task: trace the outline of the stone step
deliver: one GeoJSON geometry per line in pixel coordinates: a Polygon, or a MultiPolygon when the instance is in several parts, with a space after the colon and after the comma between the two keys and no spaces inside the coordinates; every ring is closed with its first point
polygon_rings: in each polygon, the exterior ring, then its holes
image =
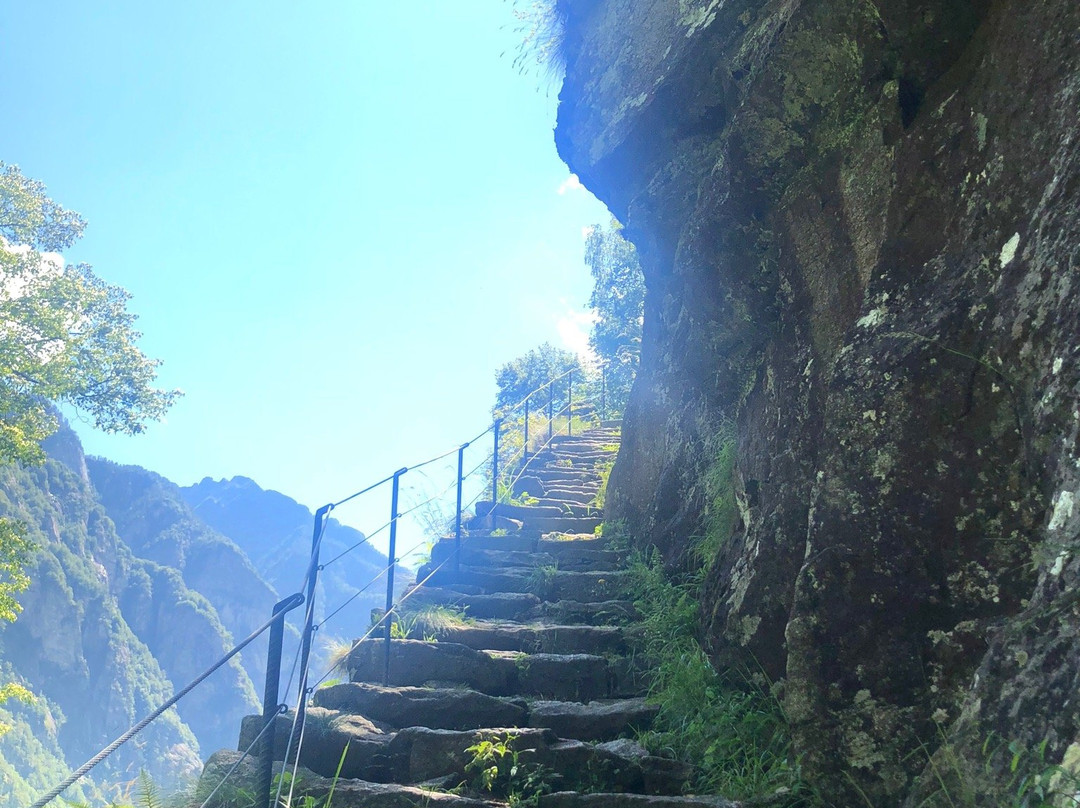
{"type": "Polygon", "coordinates": [[[625,739],[596,745],[576,740],[559,739],[552,730],[523,728],[490,729],[460,732],[409,727],[396,734],[391,745],[405,782],[416,782],[446,778],[451,782],[467,782],[477,775],[468,769],[475,756],[466,749],[486,741],[504,745],[516,752],[519,765],[537,765],[545,768],[555,788],[595,789],[599,786],[614,791],[654,794],[680,794],[692,773],[685,764],[652,756],[635,742],[625,739]]]}
{"type": "Polygon", "coordinates": [[[591,625],[625,625],[641,618],[632,601],[614,600],[582,602],[567,600],[561,600],[556,602],[543,602],[534,612],[538,617],[556,622],[571,623],[581,623],[591,625]]]}
{"type": "MultiPolygon", "coordinates": [[[[363,779],[375,782],[392,782],[395,762],[390,759],[390,746],[395,736],[395,732],[380,727],[363,716],[339,712],[319,707],[309,707],[306,712],[306,727],[300,758],[300,764],[323,776],[333,776],[346,746],[350,749],[341,770],[341,777],[363,779]]],[[[275,716],[273,760],[284,760],[296,712],[291,709],[286,713],[275,716]]],[[[243,717],[238,747],[241,751],[249,748],[264,727],[261,714],[243,717]]],[[[292,737],[294,749],[298,743],[292,737]]]]}
{"type": "MultiPolygon", "coordinates": [[[[497,549],[481,549],[476,544],[463,540],[458,564],[470,567],[534,568],[555,565],[560,569],[585,571],[610,569],[620,564],[623,559],[623,553],[605,550],[606,540],[597,538],[594,534],[585,534],[588,538],[578,538],[573,534],[563,534],[557,538],[538,539],[533,552],[497,549]]],[[[447,560],[444,569],[452,565],[456,544],[453,539],[445,539],[433,544],[431,552],[431,565],[438,566],[447,560]]]]}
{"type": "Polygon", "coordinates": [[[566,446],[560,446],[557,448],[551,447],[531,456],[530,463],[548,466],[562,467],[568,463],[574,467],[592,465],[602,462],[611,462],[616,456],[617,452],[598,447],[566,446]]]}
{"type": "Polygon", "coordinates": [[[527,506],[521,506],[500,502],[494,506],[489,502],[476,502],[476,513],[494,513],[499,516],[506,516],[510,519],[521,521],[523,527],[527,527],[540,517],[595,516],[599,514],[599,509],[577,502],[558,502],[558,500],[546,500],[541,499],[540,503],[527,506]],[[542,504],[547,501],[553,502],[550,504],[542,504]]]}
{"type": "Polygon", "coordinates": [[[414,606],[427,605],[441,605],[463,609],[468,617],[482,619],[525,620],[544,615],[540,608],[542,603],[539,598],[530,593],[512,593],[468,594],[450,589],[423,586],[407,601],[414,606]]]}
{"type": "Polygon", "coordinates": [[[493,514],[525,522],[537,517],[557,517],[565,515],[556,506],[544,507],[537,505],[514,505],[501,502],[495,505],[490,501],[480,500],[475,505],[476,513],[493,514]]]}
{"type": "MultiPolygon", "coordinates": [[[[335,808],[494,808],[505,808],[505,803],[484,799],[478,799],[418,787],[322,776],[301,766],[296,773],[293,804],[301,804],[310,796],[316,805],[325,805],[331,790],[335,808]]],[[[236,808],[236,793],[255,794],[258,762],[251,755],[241,760],[242,753],[231,750],[221,750],[212,755],[204,768],[199,784],[199,793],[208,793],[236,767],[229,779],[234,788],[228,790],[222,789],[206,808],[236,808]]]]}
{"type": "Polygon", "coordinates": [[[532,468],[527,472],[528,476],[538,479],[548,487],[552,487],[552,481],[563,480],[574,485],[593,484],[599,484],[601,479],[600,473],[591,467],[571,466],[567,467],[553,466],[547,466],[538,468],[532,468]]]}
{"type": "Polygon", "coordinates": [[[639,684],[632,675],[627,663],[620,660],[609,660],[601,656],[586,654],[557,654],[545,653],[525,654],[503,651],[489,651],[491,656],[512,661],[517,670],[516,695],[564,701],[585,701],[631,694],[638,695],[640,691],[639,684]]]}
{"type": "Polygon", "coordinates": [[[621,442],[620,434],[616,431],[599,431],[586,433],[582,435],[561,435],[553,436],[549,446],[576,446],[580,445],[604,447],[612,445],[618,446],[621,442]]]}
{"type": "Polygon", "coordinates": [[[548,534],[537,543],[537,552],[553,557],[560,568],[572,567],[576,568],[589,567],[596,570],[617,568],[624,561],[625,553],[608,550],[609,540],[591,533],[585,534],[568,534],[548,534]]]}
{"type": "MultiPolygon", "coordinates": [[[[505,592],[532,593],[544,601],[571,600],[583,602],[617,599],[628,591],[632,582],[627,571],[563,571],[553,567],[527,568],[485,568],[462,565],[456,574],[448,564],[433,574],[428,582],[436,587],[449,584],[479,587],[486,593],[505,592]]],[[[426,566],[418,570],[418,580],[424,580],[431,570],[426,566]]]]}
{"type": "Polygon", "coordinates": [[[488,621],[465,625],[448,627],[435,633],[439,643],[455,643],[478,649],[566,654],[584,653],[597,655],[620,654],[628,651],[622,628],[608,626],[544,624],[488,621]]]}
{"type": "Polygon", "coordinates": [[[523,699],[499,698],[468,689],[454,688],[391,687],[359,682],[349,682],[319,689],[313,695],[314,705],[337,711],[362,715],[370,720],[396,729],[417,726],[439,729],[467,730],[488,727],[504,727],[527,726],[528,707],[523,699]]]}
{"type": "Polygon", "coordinates": [[[658,711],[658,707],[649,703],[643,698],[583,702],[561,701],[535,701],[530,706],[528,716],[528,726],[553,730],[558,737],[587,741],[611,740],[629,734],[648,729],[658,711]]]}
{"type": "MultiPolygon", "coordinates": [[[[497,658],[471,647],[451,642],[426,642],[422,640],[394,639],[390,645],[389,684],[396,687],[418,687],[433,683],[462,685],[491,696],[506,696],[512,694],[518,686],[518,670],[513,659],[497,658]]],[[[351,682],[382,683],[386,674],[385,640],[372,640],[359,642],[348,655],[346,667],[351,682]]]]}
{"type": "MultiPolygon", "coordinates": [[[[600,788],[655,794],[681,793],[691,773],[686,765],[650,756],[645,749],[627,738],[597,745],[587,742],[648,728],[655,710],[640,707],[640,700],[578,704],[538,702],[528,721],[559,724],[563,731],[591,735],[586,740],[561,738],[556,730],[546,726],[450,730],[416,726],[388,732],[362,716],[316,707],[308,708],[300,764],[319,775],[333,777],[340,767],[340,777],[379,783],[418,783],[452,775],[456,783],[468,779],[466,768],[474,755],[465,750],[483,740],[506,743],[521,754],[521,762],[541,764],[556,774],[559,788],[600,788]],[[590,724],[582,716],[593,716],[596,721],[590,724]]],[[[274,719],[274,760],[283,761],[295,714],[291,711],[274,719]]],[[[262,716],[248,716],[243,721],[238,749],[249,748],[262,727],[262,716]]]]}
{"type": "Polygon", "coordinates": [[[548,747],[558,742],[557,736],[551,730],[534,728],[488,728],[464,731],[442,730],[423,727],[405,728],[397,733],[393,740],[394,758],[399,767],[397,774],[402,782],[422,782],[450,776],[459,783],[476,776],[466,770],[474,755],[466,749],[482,742],[503,743],[516,751],[548,747]]]}
{"type": "MultiPolygon", "coordinates": [[[[492,535],[487,531],[472,531],[462,536],[462,547],[477,551],[488,550],[503,552],[536,552],[537,546],[542,534],[537,530],[520,530],[511,533],[492,535]]],[[[440,541],[455,542],[453,538],[440,539],[440,541]]]]}
{"type": "MultiPolygon", "coordinates": [[[[572,700],[590,699],[640,694],[642,686],[631,663],[624,658],[609,659],[598,654],[542,652],[527,653],[522,651],[478,649],[452,642],[427,642],[420,640],[392,640],[390,650],[389,685],[396,688],[428,686],[442,688],[461,685],[485,695],[499,697],[515,695],[572,700]]],[[[350,652],[345,665],[352,683],[382,684],[386,673],[384,640],[364,640],[350,652]]]]}
{"type": "Polygon", "coordinates": [[[541,502],[547,501],[550,498],[566,502],[576,502],[580,504],[587,505],[591,504],[595,499],[596,495],[596,490],[591,487],[563,488],[549,488],[544,490],[542,495],[534,495],[539,497],[541,502]]]}
{"type": "Polygon", "coordinates": [[[539,797],[538,808],[740,808],[739,804],[718,796],[685,797],[669,796],[657,796],[626,793],[588,793],[573,791],[549,793],[539,797]]]}
{"type": "Polygon", "coordinates": [[[591,625],[622,625],[637,619],[639,615],[632,602],[625,600],[611,600],[582,602],[570,600],[544,602],[531,593],[511,593],[473,594],[446,588],[423,586],[410,595],[407,604],[415,608],[423,606],[440,605],[463,610],[468,618],[524,621],[536,619],[557,623],[577,623],[591,625]]]}
{"type": "Polygon", "coordinates": [[[571,517],[567,516],[557,517],[538,517],[528,520],[527,526],[531,529],[538,530],[542,533],[554,532],[567,533],[592,533],[603,521],[598,511],[593,510],[599,515],[588,517],[571,517]]]}
{"type": "Polygon", "coordinates": [[[587,505],[599,490],[601,482],[598,476],[589,474],[587,479],[561,481],[557,479],[542,480],[531,475],[519,478],[514,485],[514,496],[520,496],[527,495],[539,498],[558,495],[579,498],[587,495],[591,498],[583,503],[587,505]]]}
{"type": "MultiPolygon", "coordinates": [[[[524,567],[543,566],[557,563],[556,556],[545,552],[495,549],[480,549],[471,543],[463,539],[459,562],[467,566],[481,566],[524,567]]],[[[431,563],[437,565],[448,559],[452,561],[457,543],[452,539],[443,539],[433,544],[431,552],[431,563]]]]}
{"type": "MultiPolygon", "coordinates": [[[[595,493],[600,490],[601,480],[599,474],[589,471],[583,471],[569,474],[566,470],[558,469],[550,472],[538,473],[533,477],[544,490],[559,488],[574,488],[591,491],[595,493]]],[[[545,496],[544,492],[533,496],[545,496]]]]}

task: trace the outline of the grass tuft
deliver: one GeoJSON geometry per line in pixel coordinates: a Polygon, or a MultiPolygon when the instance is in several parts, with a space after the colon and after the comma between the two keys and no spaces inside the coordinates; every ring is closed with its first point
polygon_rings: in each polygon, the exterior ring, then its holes
{"type": "Polygon", "coordinates": [[[784,805],[808,804],[797,761],[793,760],[787,722],[779,703],[769,690],[753,683],[749,676],[714,669],[696,634],[700,616],[699,598],[702,573],[694,574],[679,582],[670,581],[658,561],[639,558],[630,565],[637,607],[643,616],[644,653],[650,666],[650,700],[661,708],[651,729],[641,735],[640,742],[655,754],[675,758],[693,766],[696,775],[690,787],[697,793],[717,793],[738,800],[786,793],[784,805]]]}

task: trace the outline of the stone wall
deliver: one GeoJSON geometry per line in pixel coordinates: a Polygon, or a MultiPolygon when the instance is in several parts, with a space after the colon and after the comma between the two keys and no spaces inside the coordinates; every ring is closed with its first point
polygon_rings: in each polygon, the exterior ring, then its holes
{"type": "Polygon", "coordinates": [[[807,773],[842,805],[935,805],[970,791],[975,804],[1003,804],[1015,788],[1000,741],[1022,748],[1020,773],[1077,761],[1078,616],[1080,453],[1077,446],[1080,319],[1080,8],[1074,0],[677,0],[564,0],[566,72],[556,137],[561,154],[586,185],[608,204],[640,251],[648,288],[641,371],[627,411],[622,453],[612,475],[608,512],[677,565],[693,535],[708,529],[709,476],[729,435],[736,441],[737,522],[711,565],[703,609],[714,660],[721,665],[753,665],[783,684],[784,702],[807,773]]]}

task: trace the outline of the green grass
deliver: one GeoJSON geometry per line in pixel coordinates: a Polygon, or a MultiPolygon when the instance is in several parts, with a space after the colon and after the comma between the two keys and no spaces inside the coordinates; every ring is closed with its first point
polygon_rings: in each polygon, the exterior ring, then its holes
{"type": "Polygon", "coordinates": [[[592,506],[602,510],[605,506],[607,495],[608,484],[611,472],[615,462],[615,458],[598,462],[595,466],[595,470],[600,474],[600,487],[592,502],[592,506]]]}
{"type": "Polygon", "coordinates": [[[539,565],[531,569],[526,582],[526,587],[527,591],[541,598],[545,598],[552,593],[558,568],[556,564],[550,565],[539,565]]]}
{"type": "Polygon", "coordinates": [[[630,565],[637,607],[643,616],[643,652],[650,667],[649,699],[660,707],[652,728],[640,736],[641,743],[653,753],[690,763],[696,773],[690,787],[696,793],[718,793],[732,799],[745,799],[785,792],[791,797],[781,805],[809,805],[797,762],[793,759],[788,725],[781,706],[769,690],[753,683],[749,676],[731,672],[719,673],[712,665],[698,638],[701,572],[677,582],[668,579],[660,564],[639,558],[630,565]]]}
{"type": "Polygon", "coordinates": [[[704,523],[704,533],[694,544],[694,556],[702,566],[709,566],[730,538],[738,513],[734,490],[735,465],[737,460],[736,443],[734,435],[723,432],[707,445],[706,452],[710,458],[702,479],[705,494],[704,523]]]}

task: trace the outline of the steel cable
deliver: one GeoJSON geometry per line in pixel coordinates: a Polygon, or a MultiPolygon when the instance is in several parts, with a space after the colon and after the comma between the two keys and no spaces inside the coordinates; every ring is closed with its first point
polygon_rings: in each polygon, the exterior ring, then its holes
{"type": "MultiPolygon", "coordinates": [[[[257,638],[280,616],[278,614],[273,616],[220,659],[157,709],[133,726],[68,776],[64,781],[32,804],[29,808],[42,808],[95,767],[167,710],[173,706],[207,678],[219,669],[257,638]]],[[[299,593],[293,597],[300,597],[302,603],[302,597],[299,593]]]]}

